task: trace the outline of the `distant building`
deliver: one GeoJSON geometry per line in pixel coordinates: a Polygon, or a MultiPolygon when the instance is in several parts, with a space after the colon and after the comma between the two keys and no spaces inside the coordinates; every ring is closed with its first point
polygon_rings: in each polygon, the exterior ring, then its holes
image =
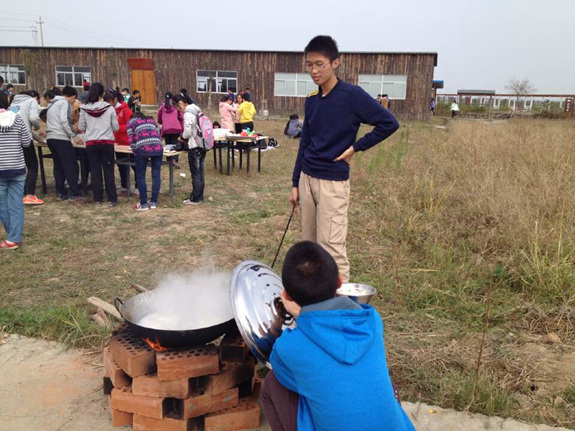
{"type": "MultiPolygon", "coordinates": [[[[205,109],[211,96],[211,106],[217,107],[220,98],[230,90],[237,92],[249,87],[257,109],[280,113],[303,112],[306,96],[317,88],[305,70],[303,52],[156,49],[0,47],[0,74],[18,90],[35,89],[41,92],[53,86],[71,85],[80,88],[84,79],[90,82],[101,82],[107,87],[127,87],[140,90],[145,104],[154,105],[161,101],[166,91],[177,92],[184,87],[205,109]]],[[[429,99],[432,89],[434,69],[437,64],[437,52],[399,52],[395,53],[343,52],[338,74],[345,81],[362,87],[375,98],[379,94],[388,94],[391,101],[391,111],[401,120],[425,120],[429,118],[429,99]]]]}

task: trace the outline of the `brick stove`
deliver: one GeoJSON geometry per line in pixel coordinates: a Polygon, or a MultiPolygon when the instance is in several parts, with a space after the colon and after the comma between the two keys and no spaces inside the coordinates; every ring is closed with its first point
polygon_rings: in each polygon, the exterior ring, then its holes
{"type": "Polygon", "coordinates": [[[260,424],[260,410],[258,402],[262,382],[256,374],[256,362],[241,336],[236,333],[226,334],[219,345],[211,344],[187,348],[156,351],[141,339],[132,334],[127,325],[123,325],[113,332],[109,345],[103,353],[105,371],[104,384],[104,393],[109,396],[112,423],[115,427],[131,425],[135,431],[193,431],[197,430],[214,431],[230,431],[257,428],[260,424]]]}

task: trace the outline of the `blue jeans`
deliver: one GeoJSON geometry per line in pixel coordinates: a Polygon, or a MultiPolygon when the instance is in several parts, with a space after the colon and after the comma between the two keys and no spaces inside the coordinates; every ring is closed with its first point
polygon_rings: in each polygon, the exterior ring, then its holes
{"type": "Polygon", "coordinates": [[[140,205],[147,205],[147,187],[145,178],[148,159],[151,161],[152,173],[152,189],[151,202],[157,203],[160,190],[161,180],[161,164],[163,155],[151,156],[139,154],[135,154],[136,186],[138,188],[140,196],[140,205]]]}
{"type": "Polygon", "coordinates": [[[189,199],[194,202],[202,202],[204,199],[205,179],[204,172],[204,165],[206,154],[206,150],[195,148],[189,151],[188,156],[192,180],[192,192],[189,199]]]}
{"type": "Polygon", "coordinates": [[[0,219],[7,233],[7,241],[20,243],[24,224],[24,209],[23,200],[26,175],[21,175],[13,178],[0,178],[0,219]]]}

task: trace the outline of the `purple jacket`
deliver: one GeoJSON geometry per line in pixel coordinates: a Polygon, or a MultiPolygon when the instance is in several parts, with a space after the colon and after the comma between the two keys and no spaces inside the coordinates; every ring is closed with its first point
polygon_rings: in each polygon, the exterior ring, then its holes
{"type": "Polygon", "coordinates": [[[183,131],[183,113],[179,112],[173,105],[166,107],[164,103],[162,103],[159,109],[157,116],[157,122],[163,126],[161,132],[163,137],[166,134],[181,134],[183,131]]]}

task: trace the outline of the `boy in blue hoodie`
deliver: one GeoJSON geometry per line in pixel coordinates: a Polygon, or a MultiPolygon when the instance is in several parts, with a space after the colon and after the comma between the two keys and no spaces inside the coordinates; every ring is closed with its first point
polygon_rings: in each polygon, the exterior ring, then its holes
{"type": "Polygon", "coordinates": [[[282,300],[287,311],[296,319],[297,329],[287,329],[275,343],[270,358],[273,369],[266,378],[261,398],[269,422],[273,431],[310,431],[314,430],[337,431],[385,431],[415,431],[413,426],[395,396],[387,367],[381,318],[372,306],[358,304],[347,297],[336,297],[336,290],[341,284],[337,264],[331,255],[316,242],[303,241],[294,245],[287,253],[282,272],[282,279],[285,290],[282,294],[282,300]]]}

